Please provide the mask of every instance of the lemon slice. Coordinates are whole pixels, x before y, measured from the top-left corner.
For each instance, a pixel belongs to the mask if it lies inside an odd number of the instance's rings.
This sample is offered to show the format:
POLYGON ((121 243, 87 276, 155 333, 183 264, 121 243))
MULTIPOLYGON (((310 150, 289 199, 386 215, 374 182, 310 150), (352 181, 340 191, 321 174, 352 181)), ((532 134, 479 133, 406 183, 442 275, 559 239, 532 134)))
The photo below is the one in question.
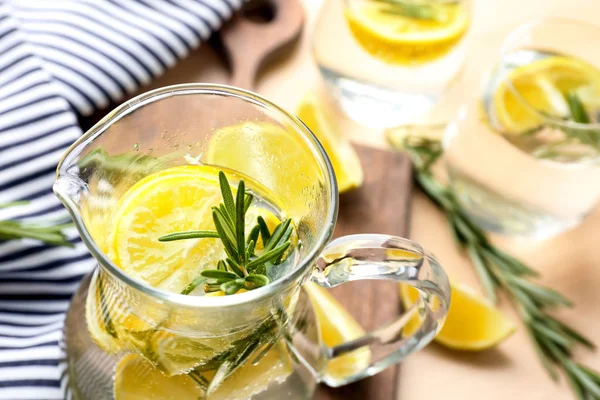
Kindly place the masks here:
MULTIPOLYGON (((496 346, 516 331, 516 326, 492 304, 482 297, 474 293, 472 289, 464 285, 451 285, 451 301, 448 315, 445 324, 434 340, 450 348, 461 350, 474 351, 487 349, 496 346)), ((412 306, 418 298, 417 290, 407 285, 400 285, 400 293, 402 301, 407 308, 412 306)), ((418 324, 417 315, 415 315, 408 325, 411 331, 418 324)))
POLYGON ((278 209, 286 211, 287 217, 303 216, 310 210, 307 201, 310 193, 318 194, 325 176, 315 161, 311 150, 303 140, 291 131, 292 128, 269 122, 246 121, 237 125, 222 128, 212 136, 205 154, 207 164, 222 166, 235 171, 241 171, 254 182, 262 185, 260 190, 278 209))
POLYGON ((325 105, 320 102, 313 94, 307 94, 298 107, 296 114, 301 119, 320 141, 329 157, 334 169, 338 185, 338 189, 340 193, 348 191, 361 186, 363 182, 363 171, 360 162, 356 153, 349 141, 340 135, 340 131, 333 123, 333 119, 325 114, 325 105))
POLYGON ((600 70, 581 60, 560 56, 554 56, 538 60, 512 70, 496 89, 493 96, 494 110, 496 117, 504 132, 515 134, 525 132, 543 124, 542 118, 531 108, 550 117, 564 118, 569 116, 569 108, 564 96, 573 90, 585 94, 600 92, 600 70), (518 93, 521 99, 516 96, 514 92, 518 93))
POLYGON ((407 5, 413 9, 422 8, 433 14, 431 18, 415 18, 405 14, 390 11, 395 7, 382 2, 368 1, 352 1, 346 8, 345 14, 348 25, 354 37, 364 50, 376 58, 386 63, 404 65, 418 65, 438 59, 448 53, 462 39, 469 27, 470 19, 467 9, 461 4, 420 5, 414 4, 407 5))
MULTIPOLYGON (((131 354, 121 358, 116 367, 114 385, 115 400, 196 400, 204 396, 204 390, 187 375, 167 376, 154 367, 147 359, 135 354, 131 354)), ((207 400, 244 400, 262 392, 271 384, 281 383, 287 379, 292 372, 290 358, 284 346, 278 343, 256 364, 249 362, 238 368, 233 375, 226 379, 222 384, 207 400)))
POLYGON ((219 203, 221 198, 217 175, 218 171, 211 167, 191 165, 171 168, 151 175, 139 181, 120 199, 112 218, 112 235, 109 256, 127 275, 141 279, 151 285, 172 292, 179 292, 205 268, 214 266, 225 255, 219 239, 198 239, 163 243, 158 241, 159 237, 167 233, 178 231, 214 229, 211 212, 211 207, 219 203))
MULTIPOLYGON (((331 347, 356 339, 364 335, 365 331, 362 327, 335 298, 328 293, 327 290, 312 282, 306 282, 303 286, 311 301, 318 321, 322 340, 326 346, 331 347)), ((329 361, 325 373, 325 381, 343 382, 346 378, 365 370, 369 366, 371 358, 371 351, 367 348, 362 348, 349 353, 335 358, 329 361)))

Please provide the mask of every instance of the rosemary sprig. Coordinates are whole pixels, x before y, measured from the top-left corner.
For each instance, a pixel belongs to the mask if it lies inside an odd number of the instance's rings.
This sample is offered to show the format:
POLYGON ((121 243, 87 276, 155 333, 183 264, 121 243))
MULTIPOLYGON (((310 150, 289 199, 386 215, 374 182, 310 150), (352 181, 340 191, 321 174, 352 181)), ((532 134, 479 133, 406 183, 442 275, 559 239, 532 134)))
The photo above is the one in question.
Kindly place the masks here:
POLYGON ((387 14, 404 16, 409 18, 425 20, 439 21, 443 21, 443 16, 439 9, 433 4, 425 3, 421 3, 413 1, 401 0, 372 0, 381 4, 386 7, 380 8, 380 11, 387 14))
POLYGON ((290 238, 293 230, 290 219, 281 222, 271 234, 263 218, 259 216, 256 223, 246 238, 245 221, 246 213, 253 200, 253 195, 246 192, 244 180, 240 180, 235 198, 225 174, 220 170, 219 175, 219 181, 223 202, 218 206, 212 207, 212 213, 215 230, 211 231, 204 230, 177 232, 162 236, 158 240, 163 242, 192 239, 217 238, 221 240, 227 257, 217 263, 216 268, 202 271, 199 276, 184 288, 181 294, 189 294, 202 283, 206 293, 221 291, 226 295, 236 294, 240 289, 252 290, 270 284, 268 273, 273 266, 283 263, 283 257, 291 244, 290 238), (264 247, 260 255, 256 255, 256 246, 260 235, 264 247))
MULTIPOLYGON (((520 134, 518 138, 530 138, 542 133, 548 128, 559 130, 564 134, 564 138, 557 140, 538 146, 532 154, 538 158, 558 160, 564 159, 566 155, 570 155, 563 150, 578 144, 583 145, 593 149, 594 155, 600 152, 600 131, 595 130, 569 127, 556 123, 548 122, 540 126, 529 130, 520 134)), ((563 121, 570 121, 582 124, 594 124, 585 109, 584 105, 576 91, 567 92, 564 97, 570 114, 563 121)), ((549 121, 555 118, 551 115, 545 114, 549 121)))
MULTIPOLYGON (((0 220, 0 242, 26 238, 38 240, 50 245, 59 246, 73 247, 73 243, 69 242, 63 231, 63 230, 73 225, 71 223, 55 224, 54 221, 45 221, 41 220, 35 221, 0 220)), ((0 205, 0 209, 23 205, 29 203, 25 201, 19 201, 17 202, 12 202, 0 205)))
POLYGON ((574 329, 550 315, 550 311, 562 307, 571 307, 571 302, 557 291, 533 282, 538 273, 520 261, 500 250, 487 240, 485 233, 471 222, 459 205, 450 189, 435 179, 430 168, 443 153, 440 141, 407 135, 401 139, 390 137, 392 144, 408 153, 413 163, 417 182, 426 194, 445 212, 453 235, 459 247, 465 250, 471 259, 488 297, 495 301, 497 291, 502 290, 508 294, 527 330, 543 365, 553 379, 557 379, 557 369, 564 373, 577 399, 581 400, 600 399, 600 373, 572 360, 572 349, 579 344, 593 350, 595 345, 574 329))

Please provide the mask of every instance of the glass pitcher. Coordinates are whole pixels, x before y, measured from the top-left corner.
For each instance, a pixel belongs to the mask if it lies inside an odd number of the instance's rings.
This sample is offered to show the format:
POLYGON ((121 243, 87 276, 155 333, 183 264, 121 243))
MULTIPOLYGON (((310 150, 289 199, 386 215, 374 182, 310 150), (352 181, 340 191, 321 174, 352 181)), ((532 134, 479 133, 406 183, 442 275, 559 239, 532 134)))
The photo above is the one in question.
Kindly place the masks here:
POLYGON ((402 238, 376 234, 346 236, 330 242, 337 217, 338 197, 336 181, 329 159, 317 139, 299 119, 254 93, 227 86, 200 84, 184 84, 157 89, 129 100, 102 119, 70 148, 59 164, 54 191, 69 210, 86 246, 98 262, 98 267, 84 282, 74 297, 65 322, 65 343, 70 391, 75 399, 113 399, 117 385, 137 393, 135 398, 160 398, 195 399, 280 399, 310 399, 318 382, 337 387, 373 375, 427 345, 443 325, 450 299, 448 279, 436 260, 417 244, 402 238), (111 214, 123 193, 140 179, 159 170, 187 164, 210 165, 241 173, 274 192, 296 227, 299 244, 294 266, 267 286, 239 294, 217 297, 184 295, 161 290, 126 274, 108 256, 111 214), (331 348, 321 342, 318 321, 307 295, 300 287, 308 280, 326 288, 363 279, 393 280, 417 288, 421 298, 404 315, 356 339, 331 348), (361 354, 360 362, 338 375, 327 374, 327 364, 348 354, 361 354), (134 368, 130 378, 122 377, 124 368, 134 368), (216 141, 227 151, 214 151, 216 141))

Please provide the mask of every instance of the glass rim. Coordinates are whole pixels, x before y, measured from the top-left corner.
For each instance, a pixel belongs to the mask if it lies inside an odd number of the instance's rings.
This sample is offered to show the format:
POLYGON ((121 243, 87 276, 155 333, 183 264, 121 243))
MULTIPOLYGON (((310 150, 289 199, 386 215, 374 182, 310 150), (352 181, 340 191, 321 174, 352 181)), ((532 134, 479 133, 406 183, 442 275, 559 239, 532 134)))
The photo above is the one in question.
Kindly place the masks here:
MULTIPOLYGON (((465 3, 471 0, 409 0, 407 1, 413 4, 432 5, 439 5, 454 4, 465 3)), ((370 0, 345 0, 343 1, 347 4, 358 2, 363 2, 368 1, 370 0)))
MULTIPOLYGON (((600 26, 592 23, 568 18, 546 17, 536 19, 520 25, 513 29, 506 37, 503 41, 500 54, 502 60, 507 55, 519 50, 512 45, 512 42, 515 38, 524 36, 524 33, 539 25, 546 24, 562 24, 579 28, 596 30, 600 38, 600 26)), ((583 130, 591 130, 596 131, 600 129, 600 122, 592 123, 582 123, 554 118, 545 114, 530 104, 516 89, 507 74, 502 79, 506 84, 512 95, 514 95, 521 105, 525 107, 533 114, 540 119, 545 122, 561 128, 583 130)), ((530 49, 534 50, 535 48, 531 46, 521 46, 520 49, 530 49)))
POLYGON ((107 272, 127 285, 146 294, 174 305, 197 308, 227 307, 259 300, 272 295, 296 280, 312 265, 332 237, 338 210, 338 189, 334 170, 323 146, 312 132, 298 117, 256 93, 228 85, 205 83, 188 83, 167 86, 146 92, 129 99, 111 111, 78 139, 68 148, 58 163, 54 191, 69 211, 84 243, 91 254, 107 272), (128 275, 111 261, 98 247, 84 223, 79 211, 80 207, 61 186, 69 185, 67 167, 71 166, 74 160, 88 144, 105 132, 109 126, 146 105, 177 95, 217 95, 236 98, 274 111, 289 123, 296 133, 305 136, 322 162, 321 169, 325 170, 325 177, 329 184, 329 208, 325 221, 323 230, 316 240, 309 253, 298 262, 294 268, 283 276, 266 286, 235 295, 213 297, 205 296, 193 296, 165 291, 151 286, 140 279, 128 275))

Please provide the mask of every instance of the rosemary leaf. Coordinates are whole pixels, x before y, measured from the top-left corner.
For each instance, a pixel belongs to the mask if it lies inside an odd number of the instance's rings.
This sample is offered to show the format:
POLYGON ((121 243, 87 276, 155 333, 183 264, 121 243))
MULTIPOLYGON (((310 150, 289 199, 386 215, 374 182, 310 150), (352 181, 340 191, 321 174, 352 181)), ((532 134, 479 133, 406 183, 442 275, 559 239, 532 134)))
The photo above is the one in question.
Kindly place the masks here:
POLYGON ((519 277, 510 277, 511 282, 518 286, 531 296, 547 306, 554 306, 561 305, 569 307, 573 305, 571 301, 563 296, 555 290, 538 285, 519 277))
POLYGON ((264 264, 269 261, 276 259, 282 255, 287 249, 291 244, 289 241, 282 244, 275 248, 265 252, 260 256, 247 264, 247 269, 250 269, 259 265, 264 264))
POLYGON ((550 340, 554 343, 568 349, 572 346, 572 341, 567 337, 558 331, 552 329, 547 327, 544 322, 537 320, 539 321, 532 321, 531 325, 534 331, 550 340))
POLYGON ((257 217, 257 222, 260 228, 260 232, 264 247, 269 242, 271 235, 268 227, 265 221, 262 216, 257 217))
POLYGON ((254 242, 254 244, 256 244, 258 240, 258 237, 260 233, 260 224, 259 226, 258 224, 254 226, 250 232, 247 239, 247 245, 251 244, 250 243, 250 242, 254 242))
POLYGON ((205 278, 201 276, 200 276, 196 278, 185 287, 181 292, 181 294, 186 295, 187 295, 197 288, 202 283, 206 282, 205 278))
POLYGON ((584 390, 582 386, 578 381, 577 377, 570 371, 568 370, 566 373, 567 380, 578 400, 589 400, 589 397, 587 397, 584 390))
POLYGON ((16 201, 0 204, 0 209, 3 209, 13 207, 21 206, 29 204, 29 201, 23 200, 25 201, 16 201))
POLYGON ((243 286, 244 285, 236 281, 229 281, 220 285, 220 290, 226 295, 231 295, 237 293, 243 286))
MULTIPOLYGON (((223 242, 228 241, 232 249, 237 249, 237 240, 236 235, 227 222, 227 218, 218 207, 213 207, 213 220, 214 224, 219 236, 223 241, 223 242)), ((234 258, 239 259, 238 256, 234 258)), ((235 254, 238 254, 236 250, 235 254)))
POLYGON ((588 124, 590 123, 590 119, 585 109, 583 104, 579 98, 575 91, 570 91, 566 96, 566 100, 569 107, 570 112, 572 120, 577 123, 588 124))
POLYGON ((589 375, 591 379, 599 385, 600 385, 600 374, 584 366, 580 365, 579 367, 589 375))
MULTIPOLYGON (((219 181, 224 205, 226 209, 228 214, 232 216, 236 215, 236 208, 234 202, 233 195, 228 181, 223 171, 219 171, 219 181)), ((236 221, 231 221, 234 222, 236 221)))
POLYGON ((219 238, 218 232, 214 231, 208 231, 197 230, 193 231, 186 231, 169 234, 159 237, 158 241, 165 242, 188 239, 209 238, 219 238))
POLYGON ((267 252, 276 247, 279 243, 281 239, 284 235, 291 223, 291 219, 288 218, 287 220, 279 224, 274 231, 268 242, 263 249, 267 252))
POLYGON ((204 287, 204 291, 207 293, 209 293, 216 292, 221 290, 221 284, 206 284, 204 287))
POLYGON ((466 248, 469 255, 472 261, 476 271, 480 279, 488 297, 495 304, 497 300, 496 295, 496 285, 493 278, 490 274, 488 267, 485 260, 480 255, 476 245, 470 242, 466 248))
POLYGON ((495 262, 500 265, 505 264, 509 264, 516 271, 521 275, 526 275, 532 277, 538 277, 539 273, 532 269, 527 266, 513 257, 502 251, 494 247, 488 249, 483 249, 487 256, 495 259, 495 262))
POLYGON ((246 253, 246 262, 248 262, 252 256, 254 256, 255 245, 255 241, 251 239, 247 246, 246 253))
POLYGON ((104 290, 104 285, 105 285, 103 277, 100 273, 98 276, 98 283, 97 287, 100 304, 100 310, 104 326, 107 333, 114 338, 118 338, 118 336, 108 310, 108 305, 106 301, 106 296, 104 290))
POLYGON ((595 345, 591 341, 575 330, 555 318, 549 316, 547 319, 548 323, 554 327, 554 329, 559 330, 565 333, 569 337, 573 340, 587 347, 592 350, 595 350, 595 345))
POLYGON ((202 389, 206 391, 209 387, 209 383, 207 379, 198 372, 194 370, 193 370, 188 373, 188 376, 198 384, 202 389))
POLYGON ((247 274, 245 269, 234 261, 233 259, 227 257, 226 262, 231 270, 240 277, 244 277, 247 274))
POLYGON ((232 272, 227 271, 213 270, 205 270, 201 272, 201 276, 205 278, 214 279, 229 279, 229 280, 238 278, 238 275, 232 272))
POLYGON ((600 398, 600 388, 594 380, 578 366, 570 360, 566 360, 565 363, 567 369, 577 380, 577 382, 581 385, 583 389, 590 393, 597 398, 600 398))
POLYGON ((245 281, 250 283, 258 287, 264 286, 270 283, 270 281, 268 277, 264 275, 260 274, 249 274, 245 279, 245 281))
POLYGON ((245 209, 244 205, 245 195, 245 185, 243 180, 240 180, 238 187, 237 197, 236 204, 236 233, 237 247, 238 253, 240 257, 240 262, 244 262, 244 251, 246 242, 245 237, 245 209))
POLYGON ((541 347, 540 343, 536 340, 536 336, 532 329, 531 324, 525 324, 528 333, 534 345, 534 349, 536 352, 543 366, 554 381, 558 381, 558 375, 554 366, 553 363, 554 360, 552 359, 544 352, 544 348, 541 347))
POLYGON ((244 214, 247 212, 254 198, 252 194, 246 193, 244 201, 244 214))

